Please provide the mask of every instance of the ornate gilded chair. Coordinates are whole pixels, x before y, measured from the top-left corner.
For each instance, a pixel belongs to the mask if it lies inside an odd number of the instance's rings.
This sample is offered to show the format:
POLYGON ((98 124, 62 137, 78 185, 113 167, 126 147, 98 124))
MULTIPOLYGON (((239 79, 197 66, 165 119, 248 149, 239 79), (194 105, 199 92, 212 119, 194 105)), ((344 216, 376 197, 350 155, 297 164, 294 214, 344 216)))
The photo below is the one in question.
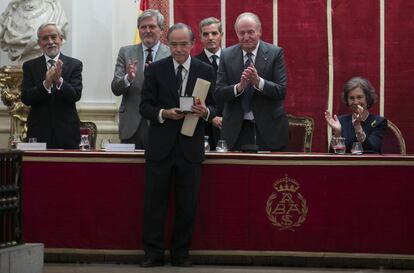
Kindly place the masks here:
POLYGON ((311 152, 313 132, 314 130, 314 121, 312 118, 308 117, 295 116, 288 113, 289 127, 289 135, 290 137, 287 152, 311 152))
POLYGON ((95 149, 96 147, 97 131, 97 127, 95 123, 94 122, 86 121, 81 121, 80 124, 80 134, 83 135, 88 135, 89 140, 91 147, 91 149, 95 149))
POLYGON ((395 124, 389 120, 388 121, 388 127, 384 135, 382 147, 382 153, 385 154, 402 154, 402 155, 406 154, 406 148, 405 141, 401 132, 395 124))

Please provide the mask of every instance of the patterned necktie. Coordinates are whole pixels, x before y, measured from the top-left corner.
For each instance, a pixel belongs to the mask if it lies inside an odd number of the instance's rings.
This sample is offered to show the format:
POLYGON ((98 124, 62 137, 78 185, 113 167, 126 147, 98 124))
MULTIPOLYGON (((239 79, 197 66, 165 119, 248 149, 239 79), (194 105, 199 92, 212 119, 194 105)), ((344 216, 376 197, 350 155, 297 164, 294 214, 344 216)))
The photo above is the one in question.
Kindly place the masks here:
POLYGON ((147 54, 147 55, 144 66, 144 73, 145 73, 147 66, 153 61, 152 56, 152 51, 154 51, 150 48, 148 48, 147 50, 146 48, 147 54))
POLYGON ((252 56, 253 58, 253 54, 251 53, 246 53, 247 60, 246 60, 245 64, 245 68, 249 67, 252 62, 253 64, 252 56))
POLYGON ((176 84, 178 88, 179 97, 180 95, 181 97, 182 86, 182 82, 183 80, 182 75, 182 70, 185 68, 181 65, 179 65, 177 69, 176 80, 176 84))
POLYGON ((218 66, 217 61, 218 56, 217 55, 213 55, 211 56, 212 60, 212 65, 216 72, 218 70, 218 66))
POLYGON ((49 65, 49 69, 50 69, 55 66, 56 61, 52 59, 49 59, 48 62, 50 66, 49 65))
POLYGON ((152 55, 152 51, 154 51, 150 48, 148 48, 147 50, 146 48, 147 54, 146 60, 145 62, 146 64, 150 64, 153 60, 152 55))
MULTIPOLYGON (((253 87, 254 86, 250 85, 248 86, 247 86, 243 94, 242 103, 242 108, 246 113, 251 111, 250 107, 251 103, 252 96, 254 92, 253 87)), ((247 59, 244 66, 245 69, 250 66, 253 62, 252 58, 253 56, 253 54, 251 53, 247 53, 246 55, 247 59)))

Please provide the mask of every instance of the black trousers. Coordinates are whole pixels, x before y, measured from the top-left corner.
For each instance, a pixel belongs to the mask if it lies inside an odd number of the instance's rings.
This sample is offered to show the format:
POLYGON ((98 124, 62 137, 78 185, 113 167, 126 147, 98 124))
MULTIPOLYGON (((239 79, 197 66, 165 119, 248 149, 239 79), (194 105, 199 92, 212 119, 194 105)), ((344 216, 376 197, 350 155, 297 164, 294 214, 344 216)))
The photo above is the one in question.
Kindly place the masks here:
POLYGON ((146 257, 163 257, 165 248, 164 229, 166 221, 168 208, 168 200, 173 186, 174 186, 175 208, 175 213, 171 246, 171 256, 174 258, 187 256, 191 241, 195 218, 197 203, 197 197, 200 183, 201 173, 201 163, 193 163, 186 160, 183 155, 177 143, 171 154, 165 159, 160 161, 146 160, 146 173, 145 184, 143 234, 142 240, 146 257))

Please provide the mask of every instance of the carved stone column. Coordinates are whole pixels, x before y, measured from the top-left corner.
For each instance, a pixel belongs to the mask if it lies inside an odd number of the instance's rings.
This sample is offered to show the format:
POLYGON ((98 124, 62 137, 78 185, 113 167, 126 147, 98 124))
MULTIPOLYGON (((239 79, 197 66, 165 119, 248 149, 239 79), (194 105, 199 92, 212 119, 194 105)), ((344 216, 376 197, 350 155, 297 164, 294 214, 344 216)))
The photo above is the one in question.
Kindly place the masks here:
POLYGON ((8 112, 11 118, 10 134, 21 134, 23 138, 26 138, 27 128, 26 122, 29 110, 29 107, 25 105, 21 102, 21 92, 20 88, 23 75, 21 66, 5 66, 0 68, 0 88, 1 98, 3 102, 8 108, 8 112))

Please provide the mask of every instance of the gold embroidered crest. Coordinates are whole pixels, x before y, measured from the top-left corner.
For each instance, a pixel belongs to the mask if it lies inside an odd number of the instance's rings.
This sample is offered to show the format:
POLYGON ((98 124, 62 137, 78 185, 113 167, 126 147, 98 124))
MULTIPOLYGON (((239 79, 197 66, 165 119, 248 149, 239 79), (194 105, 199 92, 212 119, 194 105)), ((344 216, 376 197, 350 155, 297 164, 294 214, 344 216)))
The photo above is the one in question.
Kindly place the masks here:
POLYGON ((286 230, 295 231, 294 228, 301 226, 306 219, 308 211, 307 202, 299 191, 299 184, 296 180, 292 179, 285 175, 285 177, 278 180, 273 183, 273 186, 276 192, 272 192, 267 201, 266 210, 268 218, 271 221, 273 225, 279 227, 279 230, 286 230))

